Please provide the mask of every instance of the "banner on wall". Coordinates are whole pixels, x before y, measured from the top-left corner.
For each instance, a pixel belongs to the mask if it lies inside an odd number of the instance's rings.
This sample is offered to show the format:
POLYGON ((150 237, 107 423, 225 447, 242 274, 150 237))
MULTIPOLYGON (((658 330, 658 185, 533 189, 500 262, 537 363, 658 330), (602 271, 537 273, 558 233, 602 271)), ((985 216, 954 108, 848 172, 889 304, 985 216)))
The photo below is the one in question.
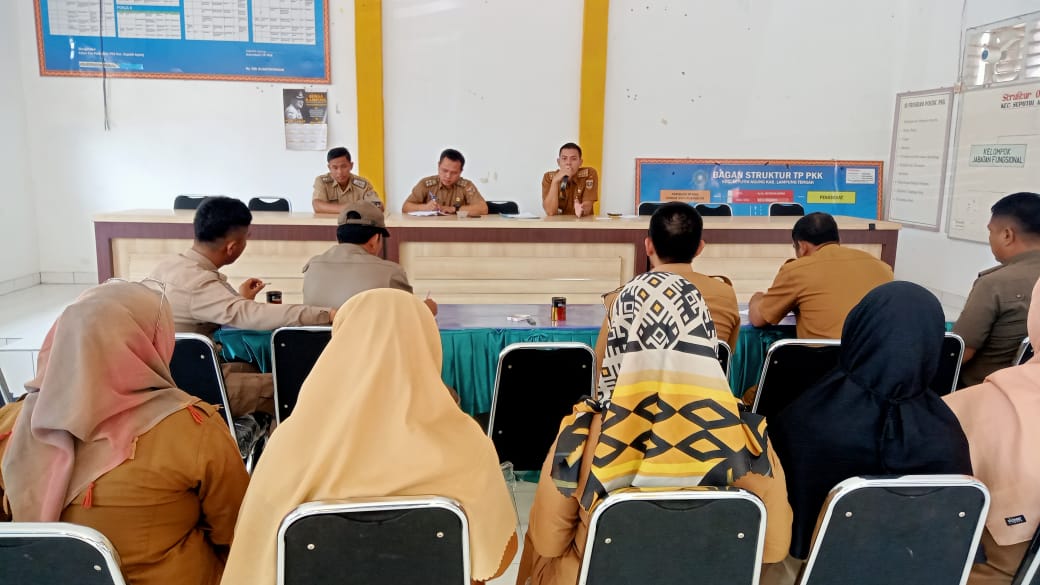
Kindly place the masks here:
POLYGON ((731 206, 734 216, 767 216, 770 203, 800 203, 808 213, 819 212, 877 220, 880 213, 883 162, 879 161, 742 160, 690 159, 660 159, 636 158, 636 208, 641 202, 677 201, 712 204, 725 203, 731 206))
POLYGON ((298 89, 283 89, 283 108, 282 113, 285 131, 285 144, 287 150, 325 150, 327 146, 327 92, 311 92, 298 89))
POLYGON ((38 54, 41 75, 131 77, 274 81, 329 83, 328 17, 326 0, 35 0, 38 54))

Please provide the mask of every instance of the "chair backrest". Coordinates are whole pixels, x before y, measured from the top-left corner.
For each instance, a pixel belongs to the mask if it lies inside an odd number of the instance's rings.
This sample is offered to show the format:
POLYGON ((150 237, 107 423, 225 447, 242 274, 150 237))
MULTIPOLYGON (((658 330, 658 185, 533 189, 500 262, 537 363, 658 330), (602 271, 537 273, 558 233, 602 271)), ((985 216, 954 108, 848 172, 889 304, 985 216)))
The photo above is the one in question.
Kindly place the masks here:
POLYGON ((877 585, 897 583, 927 583, 931 585, 962 585, 966 582, 982 532, 989 505, 989 495, 984 485, 972 477, 957 475, 934 475, 876 478, 855 477, 842 482, 832 490, 825 504, 823 520, 818 528, 800 585, 820 585, 836 583, 855 583, 859 585, 877 585))
POLYGON ((1027 336, 1021 343, 1016 355, 1016 357, 1012 365, 1021 365, 1029 361, 1033 357, 1034 353, 1030 340, 1027 336))
POLYGON ((774 202, 769 204, 769 216, 804 216, 805 212, 804 208, 801 204, 795 203, 784 203, 774 202))
POLYGON ((9 388, 5 377, 2 368, 0 368, 0 406, 2 406, 14 402, 14 398, 9 388))
POLYGON ((1034 535, 1026 552, 1012 581, 1011 585, 1040 585, 1040 528, 1038 528, 1034 535))
POLYGON ((331 339, 331 326, 312 326, 310 327, 286 327, 275 330, 271 337, 272 368, 274 383, 274 394, 276 419, 279 423, 285 420, 294 409, 303 383, 321 354, 331 339))
POLYGON ((291 212, 291 205, 288 199, 282 198, 264 198, 254 197, 249 200, 248 205, 249 210, 254 211, 264 211, 287 212, 291 212))
POLYGON ((939 367, 930 386, 939 396, 944 396, 956 390, 964 349, 963 339, 955 333, 946 332, 943 340, 941 357, 939 367))
POLYGON ((581 343, 518 343, 509 345, 500 352, 488 429, 502 463, 509 460, 517 470, 540 470, 547 452, 558 434, 561 419, 572 411, 572 407, 584 396, 593 396, 596 367, 595 354, 589 346, 581 343))
POLYGON ((649 201, 647 202, 641 202, 638 207, 638 215, 643 216, 651 216, 664 202, 655 202, 649 201))
POLYGON ((578 584, 617 585, 641 583, 663 585, 695 583, 755 584, 758 580, 765 536, 766 512, 761 501, 751 493, 735 488, 701 488, 685 490, 654 492, 622 492, 609 495, 593 512, 578 584))
POLYGON ((459 504, 447 498, 415 496, 408 497, 304 503, 288 514, 282 522, 277 535, 277 585, 396 585, 404 583, 423 583, 429 585, 470 585, 470 563, 467 519, 459 504))
POLYGON ((717 204, 697 204, 695 208, 701 216, 731 216, 733 215, 731 206, 726 203, 721 203, 717 204))
POLYGON ((517 203, 513 201, 487 201, 488 211, 489 214, 519 214, 519 208, 517 203))
POLYGON ((223 413, 231 431, 232 437, 236 434, 223 377, 214 344, 208 337, 194 333, 177 333, 175 337, 175 346, 170 368, 174 381, 180 389, 210 404, 222 407, 223 413))
POLYGON ((840 353, 840 340, 828 339, 782 339, 773 343, 767 351, 752 411, 768 418, 782 410, 813 384, 818 381, 838 364, 840 353))
POLYGON ((0 523, 0 582, 14 584, 55 584, 74 583, 78 585, 124 585, 125 581, 120 568, 118 556, 109 540, 95 529, 68 523, 33 523, 0 523))
POLYGON ((727 342, 718 339, 717 346, 717 356, 724 373, 728 375, 730 360, 731 362, 732 351, 727 342))
POLYGON ((174 210, 195 210, 208 195, 185 195, 176 195, 174 202, 174 210))

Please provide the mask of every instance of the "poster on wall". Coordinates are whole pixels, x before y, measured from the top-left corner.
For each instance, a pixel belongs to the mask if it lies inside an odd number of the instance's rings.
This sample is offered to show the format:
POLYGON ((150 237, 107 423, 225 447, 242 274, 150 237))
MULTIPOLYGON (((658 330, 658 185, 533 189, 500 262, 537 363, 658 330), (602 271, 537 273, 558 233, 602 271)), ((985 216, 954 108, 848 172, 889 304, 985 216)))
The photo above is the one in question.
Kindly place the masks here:
POLYGON ((327 0, 35 0, 38 54, 41 76, 91 76, 268 81, 326 83, 330 82, 327 0))
POLYGON ((287 150, 325 150, 327 145, 327 92, 312 92, 299 89, 283 89, 283 108, 282 113, 285 132, 285 144, 287 150))
POLYGON ((953 93, 951 87, 935 90, 897 94, 887 188, 886 220, 899 222, 906 226, 938 232, 946 172, 953 93))
POLYGON ((636 208, 641 202, 678 201, 712 204, 724 203, 730 205, 735 216, 768 216, 770 203, 800 203, 807 213, 818 212, 877 220, 880 213, 883 162, 877 161, 743 160, 697 159, 641 159, 636 159, 636 208))

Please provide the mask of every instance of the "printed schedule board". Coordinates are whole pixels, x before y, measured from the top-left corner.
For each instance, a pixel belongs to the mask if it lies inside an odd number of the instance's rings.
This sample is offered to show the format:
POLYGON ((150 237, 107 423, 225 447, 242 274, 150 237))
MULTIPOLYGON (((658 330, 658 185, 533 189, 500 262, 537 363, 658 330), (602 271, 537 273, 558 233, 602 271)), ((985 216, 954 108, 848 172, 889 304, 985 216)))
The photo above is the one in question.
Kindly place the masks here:
POLYGON ((770 203, 800 203, 808 214, 816 211, 868 219, 878 219, 880 211, 883 162, 877 161, 736 160, 687 159, 636 159, 636 207, 640 202, 677 201, 712 204, 725 203, 731 206, 734 216, 767 216, 770 203))
POLYGON ((35 0, 38 52, 41 75, 133 77, 209 79, 329 83, 328 20, 326 0, 35 0))

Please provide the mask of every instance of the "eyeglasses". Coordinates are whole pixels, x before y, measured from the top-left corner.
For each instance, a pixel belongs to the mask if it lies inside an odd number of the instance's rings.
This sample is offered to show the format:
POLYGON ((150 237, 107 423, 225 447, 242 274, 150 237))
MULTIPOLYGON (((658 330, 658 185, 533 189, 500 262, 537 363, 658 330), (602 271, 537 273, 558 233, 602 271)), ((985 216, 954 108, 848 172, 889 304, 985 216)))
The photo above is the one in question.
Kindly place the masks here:
POLYGON ((160 298, 159 307, 153 329, 153 346, 157 341, 158 331, 158 327, 161 319, 163 303, 167 302, 166 283, 162 281, 152 278, 145 278, 140 281, 131 281, 121 278, 113 277, 106 280, 103 284, 108 284, 114 282, 140 284, 150 289, 158 288, 158 292, 160 292, 160 298))

